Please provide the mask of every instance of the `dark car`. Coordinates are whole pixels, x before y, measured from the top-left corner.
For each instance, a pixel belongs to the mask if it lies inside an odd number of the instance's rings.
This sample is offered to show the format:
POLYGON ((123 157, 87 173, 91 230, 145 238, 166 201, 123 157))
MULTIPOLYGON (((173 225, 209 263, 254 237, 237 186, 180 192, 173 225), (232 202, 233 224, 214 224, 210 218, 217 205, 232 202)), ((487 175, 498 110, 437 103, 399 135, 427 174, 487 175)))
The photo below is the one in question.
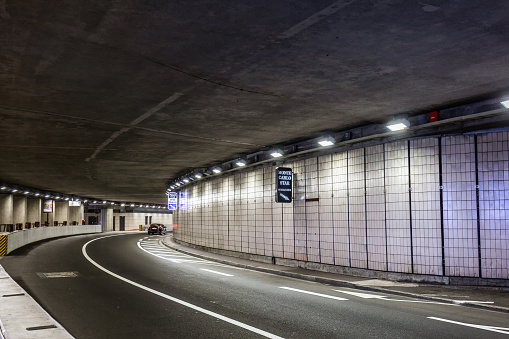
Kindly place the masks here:
POLYGON ((162 224, 150 224, 148 227, 148 234, 157 234, 161 235, 166 234, 166 227, 162 224))

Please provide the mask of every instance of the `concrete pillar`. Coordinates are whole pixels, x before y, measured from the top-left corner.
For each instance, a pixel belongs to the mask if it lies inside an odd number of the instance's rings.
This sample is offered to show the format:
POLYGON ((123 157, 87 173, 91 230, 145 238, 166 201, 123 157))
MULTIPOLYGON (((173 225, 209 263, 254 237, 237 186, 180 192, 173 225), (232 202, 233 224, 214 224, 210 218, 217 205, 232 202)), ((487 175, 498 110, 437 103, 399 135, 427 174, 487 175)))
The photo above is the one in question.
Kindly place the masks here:
POLYGON ((33 199, 34 198, 29 198, 27 201, 27 222, 33 223, 37 222, 41 223, 41 214, 42 204, 41 199, 37 198, 33 199))
POLYGON ((113 231, 113 208, 105 208, 101 209, 101 217, 102 231, 105 232, 109 231, 113 231))
POLYGON ((84 218, 84 206, 82 205, 80 206, 73 206, 69 207, 69 221, 72 225, 72 222, 77 222, 78 225, 81 225, 82 221, 84 218))
POLYGON ((27 220, 27 197, 25 196, 14 196, 13 199, 13 222, 16 224, 20 223, 23 224, 23 228, 24 228, 26 220, 27 220))
POLYGON ((55 201, 54 204, 54 211, 53 216, 54 214, 54 220, 61 224, 66 220, 69 225, 69 205, 68 201, 55 201))
POLYGON ((10 194, 0 194, 0 225, 3 224, 13 224, 13 196, 10 194))

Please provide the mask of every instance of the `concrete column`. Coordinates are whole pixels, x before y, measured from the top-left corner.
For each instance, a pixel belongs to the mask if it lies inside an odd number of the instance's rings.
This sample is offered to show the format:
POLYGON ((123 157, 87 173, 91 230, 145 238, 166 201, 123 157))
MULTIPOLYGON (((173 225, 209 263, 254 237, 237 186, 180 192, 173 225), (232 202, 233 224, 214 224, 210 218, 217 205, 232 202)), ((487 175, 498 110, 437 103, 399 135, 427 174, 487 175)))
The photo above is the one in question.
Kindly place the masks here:
POLYGON ((101 209, 101 217, 102 231, 105 232, 109 231, 113 231, 113 208, 103 208, 105 209, 101 209))
POLYGON ((63 221, 67 221, 69 225, 69 205, 68 201, 55 201, 54 204, 54 211, 53 216, 54 214, 54 220, 58 222, 60 225, 63 221))
POLYGON ((13 224, 13 196, 10 194, 0 194, 0 224, 13 224))
POLYGON ((84 218, 84 206, 82 205, 80 206, 73 206, 69 207, 69 221, 72 225, 72 222, 77 222, 78 225, 81 225, 82 221, 84 218))
POLYGON ((42 204, 41 199, 37 198, 36 199, 30 198, 27 201, 27 222, 33 223, 37 222, 41 223, 41 216, 42 204))
POLYGON ((13 199, 13 221, 15 224, 19 223, 23 224, 23 228, 24 228, 26 220, 27 220, 27 197, 25 196, 14 196, 13 199))

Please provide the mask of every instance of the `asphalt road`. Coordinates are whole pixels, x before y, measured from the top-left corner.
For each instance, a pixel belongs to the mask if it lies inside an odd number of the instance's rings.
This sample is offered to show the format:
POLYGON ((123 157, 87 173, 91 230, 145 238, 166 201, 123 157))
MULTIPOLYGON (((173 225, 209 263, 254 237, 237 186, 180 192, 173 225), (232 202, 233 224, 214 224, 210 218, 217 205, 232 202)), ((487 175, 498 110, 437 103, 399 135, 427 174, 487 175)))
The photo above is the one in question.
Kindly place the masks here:
POLYGON ((369 292, 332 286, 233 267, 188 256, 164 247, 160 242, 161 237, 135 233, 121 234, 117 233, 63 238, 44 242, 21 249, 4 258, 0 262, 7 272, 76 338, 262 338, 409 338, 509 338, 509 316, 503 313, 369 292))

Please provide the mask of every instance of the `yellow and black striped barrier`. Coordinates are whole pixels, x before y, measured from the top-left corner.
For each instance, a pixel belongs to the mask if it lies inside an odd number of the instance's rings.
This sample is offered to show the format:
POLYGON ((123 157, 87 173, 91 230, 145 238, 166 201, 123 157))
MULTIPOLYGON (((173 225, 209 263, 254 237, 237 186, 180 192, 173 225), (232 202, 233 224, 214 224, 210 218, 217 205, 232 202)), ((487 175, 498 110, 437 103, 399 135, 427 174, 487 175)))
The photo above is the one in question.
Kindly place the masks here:
POLYGON ((9 235, 0 235, 0 256, 3 256, 7 255, 8 236, 9 235))

